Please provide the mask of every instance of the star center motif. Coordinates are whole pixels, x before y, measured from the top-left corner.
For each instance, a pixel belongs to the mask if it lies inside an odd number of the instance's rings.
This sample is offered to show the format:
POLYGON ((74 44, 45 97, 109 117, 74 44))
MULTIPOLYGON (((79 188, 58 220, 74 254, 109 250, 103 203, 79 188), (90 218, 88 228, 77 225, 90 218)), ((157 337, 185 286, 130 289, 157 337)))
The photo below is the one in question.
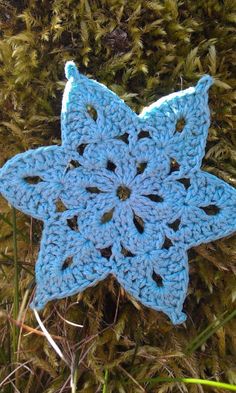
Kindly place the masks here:
POLYGON ((118 96, 103 85, 80 74, 73 62, 67 62, 66 67, 67 82, 63 97, 61 117, 62 137, 62 146, 43 147, 19 154, 8 161, 0 171, 0 191, 9 202, 23 212, 44 221, 44 227, 40 250, 36 266, 36 293, 32 306, 40 310, 50 300, 62 298, 83 291, 112 273, 124 288, 134 297, 148 307, 165 312, 174 324, 183 322, 186 318, 182 310, 188 287, 188 272, 187 249, 233 233, 236 229, 236 193, 234 188, 212 175, 200 169, 205 147, 208 129, 210 123, 207 92, 212 82, 211 77, 204 75, 195 86, 162 98, 143 110, 138 116, 118 96))

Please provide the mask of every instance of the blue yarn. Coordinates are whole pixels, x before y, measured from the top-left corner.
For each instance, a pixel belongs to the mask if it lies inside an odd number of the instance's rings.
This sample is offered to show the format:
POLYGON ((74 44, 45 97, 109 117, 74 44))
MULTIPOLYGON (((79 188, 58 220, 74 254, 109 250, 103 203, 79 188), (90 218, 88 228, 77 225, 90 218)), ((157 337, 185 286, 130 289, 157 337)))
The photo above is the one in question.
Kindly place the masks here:
POLYGON ((67 84, 64 92, 61 117, 62 133, 62 145, 38 148, 17 155, 8 161, 0 171, 0 191, 11 204, 20 210, 45 222, 38 260, 36 264, 36 293, 31 307, 41 309, 49 300, 61 298, 83 291, 112 273, 127 291, 146 306, 166 313, 174 324, 183 322, 186 318, 182 308, 188 285, 188 270, 187 251, 190 247, 205 243, 233 233, 236 229, 236 191, 222 180, 200 170, 209 126, 208 89, 212 83, 212 78, 206 75, 201 78, 196 86, 164 97, 143 110, 138 116, 115 94, 103 85, 80 74, 73 62, 67 62, 66 67, 67 84), (176 129, 182 117, 185 123, 181 133, 176 129))

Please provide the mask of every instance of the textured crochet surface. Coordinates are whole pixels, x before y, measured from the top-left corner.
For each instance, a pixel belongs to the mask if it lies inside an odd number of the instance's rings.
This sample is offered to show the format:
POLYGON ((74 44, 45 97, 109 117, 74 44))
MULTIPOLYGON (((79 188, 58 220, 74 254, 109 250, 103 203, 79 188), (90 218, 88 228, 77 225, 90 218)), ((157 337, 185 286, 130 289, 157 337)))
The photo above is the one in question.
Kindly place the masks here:
POLYGON ((236 191, 222 180, 200 170, 209 126, 208 90, 212 82, 211 76, 203 76, 196 86, 164 97, 143 110, 138 116, 115 94, 103 85, 80 74, 73 62, 67 62, 66 67, 67 82, 63 98, 61 118, 62 134, 62 146, 43 147, 19 154, 8 161, 0 171, 0 191, 11 204, 20 210, 45 222, 38 260, 36 264, 36 293, 32 306, 40 310, 49 300, 62 298, 79 292, 103 279, 111 272, 128 292, 145 305, 166 313, 175 324, 183 322, 186 317, 182 309, 188 285, 188 271, 187 250, 191 247, 231 234, 236 228, 236 191))

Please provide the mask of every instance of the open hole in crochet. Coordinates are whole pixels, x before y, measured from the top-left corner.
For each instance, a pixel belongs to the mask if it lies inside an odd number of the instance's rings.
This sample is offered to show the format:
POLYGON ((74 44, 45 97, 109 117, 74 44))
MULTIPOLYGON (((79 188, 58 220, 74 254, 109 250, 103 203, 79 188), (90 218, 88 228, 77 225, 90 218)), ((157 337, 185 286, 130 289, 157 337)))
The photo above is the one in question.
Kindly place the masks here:
POLYGON ((67 257, 63 263, 62 268, 62 270, 64 270, 71 266, 73 262, 73 258, 71 257, 67 257))
POLYGON ((138 133, 138 140, 145 138, 151 138, 150 133, 148 131, 142 130, 138 133))
POLYGON ((127 133, 125 133, 119 136, 116 136, 115 138, 122 141, 127 144, 129 144, 129 140, 128 137, 129 139, 129 134, 127 133))
POLYGON ((110 171, 114 172, 116 168, 116 166, 112 161, 108 160, 107 163, 107 164, 106 168, 110 171))
POLYGON ((57 199, 56 204, 56 212, 62 213, 63 212, 67 210, 68 210, 64 203, 63 203, 61 199, 57 199))
POLYGON ((81 166, 81 165, 78 161, 74 160, 71 160, 68 164, 67 168, 67 172, 68 170, 72 170, 81 166))
POLYGON ((162 246, 162 248, 168 250, 173 244, 169 238, 165 236, 165 238, 164 242, 162 246))
POLYGON ((86 191, 93 194, 99 194, 103 192, 98 188, 96 187, 86 187, 86 191))
POLYGON ((29 177, 25 177, 24 180, 29 184, 35 185, 43 181, 43 179, 41 177, 37 176, 27 176, 29 177))
POLYGON ((98 116, 97 111, 92 105, 88 104, 87 107, 87 111, 90 117, 95 121, 96 121, 98 116))
POLYGON ((137 216, 133 211, 134 216, 133 217, 133 222, 136 228, 141 235, 144 231, 144 222, 141 217, 137 216))
POLYGON ((175 159, 171 158, 170 165, 170 170, 169 174, 173 174, 171 173, 178 171, 180 167, 180 165, 175 159))
POLYGON ((136 255, 132 253, 132 252, 121 245, 121 252, 123 256, 128 257, 133 257, 136 255))
POLYGON ((66 168, 65 173, 67 173, 71 170, 72 170, 81 166, 79 162, 75 160, 71 160, 68 164, 66 168))
POLYGON ((162 287, 163 285, 163 281, 162 277, 153 270, 152 278, 156 283, 158 287, 162 287))
POLYGON ((176 232, 179 228, 181 222, 180 219, 176 219, 173 223, 169 223, 168 226, 176 232))
POLYGON ((176 131, 180 133, 182 132, 186 123, 185 118, 183 117, 181 117, 177 120, 176 125, 176 131))
POLYGON ((117 192, 116 193, 118 197, 121 201, 125 201, 126 200, 130 197, 131 193, 131 190, 127 187, 125 185, 121 185, 117 188, 117 192))
POLYGON ((113 208, 109 211, 104 213, 101 218, 101 223, 103 224, 108 222, 112 220, 113 215, 114 211, 114 208, 113 208))
POLYGON ((190 180, 189 178, 180 178, 182 179, 177 179, 177 181, 184 185, 185 189, 187 190, 190 186, 191 185, 190 180))
POLYGON ((218 206, 214 205, 207 205, 209 206, 201 207, 200 207, 206 214, 211 216, 215 215, 219 213, 220 209, 218 206))
POLYGON ((137 169, 137 175, 140 174, 142 174, 145 170, 147 166, 147 162, 140 162, 139 164, 138 162, 137 169))
POLYGON ((145 197, 151 200, 151 201, 159 203, 164 201, 164 199, 160 196, 156 194, 150 194, 146 195, 142 195, 145 197))
POLYGON ((78 216, 75 216, 69 219, 67 219, 67 224, 70 228, 71 229, 75 231, 79 231, 78 222, 78 216))
POLYGON ((85 149, 88 144, 83 143, 77 146, 77 151, 79 154, 79 155, 83 156, 84 152, 85 149))
POLYGON ((110 259, 110 258, 112 254, 112 246, 109 246, 109 247, 101 249, 99 249, 100 252, 102 257, 107 258, 105 259, 110 259))

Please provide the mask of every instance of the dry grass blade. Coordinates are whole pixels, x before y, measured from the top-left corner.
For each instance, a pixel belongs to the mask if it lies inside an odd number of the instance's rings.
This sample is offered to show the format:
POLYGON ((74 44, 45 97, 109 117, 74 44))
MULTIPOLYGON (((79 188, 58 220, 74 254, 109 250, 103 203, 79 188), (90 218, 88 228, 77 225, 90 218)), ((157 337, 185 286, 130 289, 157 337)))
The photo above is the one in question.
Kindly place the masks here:
POLYGON ((36 309, 33 310, 38 323, 46 338, 55 351, 62 360, 69 366, 69 364, 67 360, 65 358, 61 350, 56 343, 53 338, 49 333, 41 320, 38 313, 36 309))
POLYGON ((83 325, 79 324, 77 324, 66 319, 60 314, 58 310, 56 310, 57 313, 62 320, 69 325, 79 328, 83 328, 83 325))

